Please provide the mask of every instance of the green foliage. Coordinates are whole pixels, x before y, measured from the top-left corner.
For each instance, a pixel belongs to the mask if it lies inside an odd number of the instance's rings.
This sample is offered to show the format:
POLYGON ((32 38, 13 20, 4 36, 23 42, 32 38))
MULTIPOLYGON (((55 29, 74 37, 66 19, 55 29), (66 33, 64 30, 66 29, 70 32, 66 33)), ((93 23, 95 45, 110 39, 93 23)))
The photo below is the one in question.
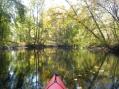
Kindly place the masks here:
POLYGON ((48 10, 44 10, 44 0, 31 0, 30 5, 31 6, 27 8, 18 0, 1 0, 0 3, 0 38, 1 42, 0 43, 7 41, 14 41, 19 43, 30 44, 60 45, 75 45, 86 46, 92 44, 110 45, 119 43, 119 34, 118 36, 119 30, 119 22, 118 17, 119 19, 118 12, 118 2, 108 1, 109 2, 96 1, 94 0, 94 2, 90 3, 90 1, 81 1, 84 3, 79 3, 82 5, 76 4, 78 5, 74 6, 67 0, 66 0, 69 5, 72 8, 66 9, 63 7, 49 8, 48 10))
POLYGON ((0 3, 0 40, 1 40, 0 44, 5 44, 3 43, 9 41, 13 38, 10 37, 11 33, 11 29, 10 25, 12 25, 12 22, 13 24, 15 17, 16 19, 15 15, 19 14, 21 17, 19 18, 23 19, 23 14, 24 16, 23 12, 24 14, 24 9, 19 9, 24 7, 19 1, 15 0, 1 0, 0 3), (21 8, 16 8, 15 6, 19 6, 21 8), (15 10, 18 10, 18 13, 15 12, 15 10))

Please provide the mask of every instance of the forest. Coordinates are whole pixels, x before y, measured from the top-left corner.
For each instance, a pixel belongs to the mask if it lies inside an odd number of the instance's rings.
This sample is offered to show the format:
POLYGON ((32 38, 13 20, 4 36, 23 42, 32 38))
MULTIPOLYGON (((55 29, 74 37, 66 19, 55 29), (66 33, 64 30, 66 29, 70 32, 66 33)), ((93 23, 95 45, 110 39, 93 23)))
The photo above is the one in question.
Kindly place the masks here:
POLYGON ((91 48, 100 47, 106 49, 114 49, 116 52, 119 47, 119 17, 119 4, 118 0, 82 0, 78 0, 76 4, 74 5, 73 6, 70 0, 65 0, 69 7, 67 10, 64 6, 58 7, 52 7, 45 10, 44 7, 45 0, 30 0, 29 6, 25 6, 22 2, 24 1, 18 0, 1 0, 0 3, 0 49, 13 49, 19 47, 37 48, 44 47, 73 47, 78 48, 76 47, 82 48, 86 47, 91 48))

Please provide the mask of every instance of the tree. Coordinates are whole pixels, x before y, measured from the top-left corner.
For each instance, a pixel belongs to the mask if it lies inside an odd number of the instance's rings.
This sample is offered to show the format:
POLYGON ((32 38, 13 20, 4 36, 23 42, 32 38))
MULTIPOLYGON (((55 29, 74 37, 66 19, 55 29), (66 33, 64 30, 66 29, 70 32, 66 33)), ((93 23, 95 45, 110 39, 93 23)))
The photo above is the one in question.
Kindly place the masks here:
POLYGON ((1 0, 0 3, 0 39, 2 42, 3 44, 3 41, 7 41, 11 39, 8 38, 10 38, 11 30, 10 32, 10 27, 11 23, 12 23, 16 22, 14 20, 16 17, 16 15, 19 15, 22 21, 24 18, 24 12, 25 14, 24 10, 25 11, 24 7, 20 1, 16 0, 1 0))

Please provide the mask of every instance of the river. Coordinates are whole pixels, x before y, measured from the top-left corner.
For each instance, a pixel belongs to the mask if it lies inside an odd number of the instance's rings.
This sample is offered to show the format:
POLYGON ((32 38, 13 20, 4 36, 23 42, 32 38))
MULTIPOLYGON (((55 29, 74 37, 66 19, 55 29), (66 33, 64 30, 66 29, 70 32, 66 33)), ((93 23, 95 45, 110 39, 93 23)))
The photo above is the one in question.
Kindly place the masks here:
POLYGON ((79 50, 71 50, 51 48, 45 48, 47 49, 37 50, 26 50, 0 51, 0 89, 43 89, 46 84, 53 74, 54 73, 58 73, 61 77, 68 89, 79 89, 79 87, 82 87, 82 89, 118 89, 119 87, 119 57, 115 56, 111 54, 99 53, 93 53, 83 49, 79 50))

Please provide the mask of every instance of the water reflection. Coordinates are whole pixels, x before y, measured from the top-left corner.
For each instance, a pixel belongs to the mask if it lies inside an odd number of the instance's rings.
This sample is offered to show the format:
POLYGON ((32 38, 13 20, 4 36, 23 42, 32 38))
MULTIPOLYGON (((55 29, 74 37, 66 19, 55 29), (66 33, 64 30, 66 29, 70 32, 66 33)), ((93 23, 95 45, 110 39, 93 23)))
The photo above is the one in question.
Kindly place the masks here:
POLYGON ((119 88, 119 58, 112 55, 100 53, 90 53, 89 51, 83 50, 72 50, 52 49, 45 49, 43 50, 34 50, 30 51, 26 50, 12 51, 8 51, 0 52, 0 89, 43 89, 48 80, 50 79, 53 73, 57 73, 60 74, 65 83, 68 88, 69 89, 117 89, 119 88))

